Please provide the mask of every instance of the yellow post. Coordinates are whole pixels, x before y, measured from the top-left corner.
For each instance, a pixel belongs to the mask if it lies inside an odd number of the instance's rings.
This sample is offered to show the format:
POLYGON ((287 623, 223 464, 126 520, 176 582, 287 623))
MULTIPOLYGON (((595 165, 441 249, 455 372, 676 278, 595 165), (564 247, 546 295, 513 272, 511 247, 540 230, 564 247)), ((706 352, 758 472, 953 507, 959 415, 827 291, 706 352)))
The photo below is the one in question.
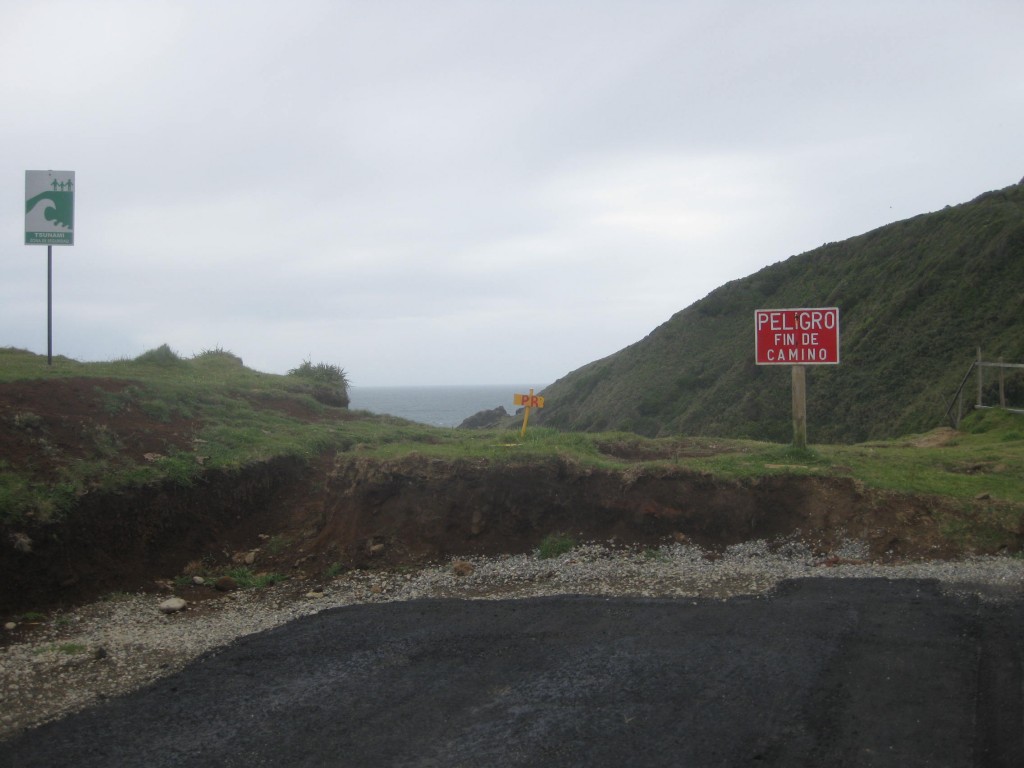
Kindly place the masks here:
MULTIPOLYGON (((524 439, 526 433, 528 421, 530 413, 530 406, 526 404, 524 411, 524 419, 520 435, 520 439, 524 439)), ((526 402, 532 402, 532 398, 534 394, 534 390, 532 387, 529 391, 530 400, 526 402)))

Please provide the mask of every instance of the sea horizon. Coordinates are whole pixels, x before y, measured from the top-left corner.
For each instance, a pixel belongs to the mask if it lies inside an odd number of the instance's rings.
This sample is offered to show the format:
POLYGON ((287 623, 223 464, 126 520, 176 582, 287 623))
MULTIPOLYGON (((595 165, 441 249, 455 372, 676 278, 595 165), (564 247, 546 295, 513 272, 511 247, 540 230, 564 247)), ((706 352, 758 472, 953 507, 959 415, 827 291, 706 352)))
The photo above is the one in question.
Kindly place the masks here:
POLYGON ((349 385, 350 410, 361 410, 383 415, 390 415, 437 427, 456 427, 469 417, 483 410, 492 410, 502 405, 510 414, 515 413, 514 395, 518 393, 528 393, 531 388, 538 393, 547 385, 464 385, 438 384, 434 385, 397 385, 367 386, 349 385))

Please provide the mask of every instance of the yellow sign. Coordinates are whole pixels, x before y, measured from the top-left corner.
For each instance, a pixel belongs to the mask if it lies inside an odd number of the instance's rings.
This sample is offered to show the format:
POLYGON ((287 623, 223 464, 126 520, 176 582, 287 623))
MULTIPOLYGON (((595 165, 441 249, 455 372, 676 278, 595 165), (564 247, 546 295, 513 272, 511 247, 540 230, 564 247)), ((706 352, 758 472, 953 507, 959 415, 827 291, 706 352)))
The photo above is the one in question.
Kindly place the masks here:
POLYGON ((524 417, 523 424, 520 435, 521 440, 525 436, 531 407, 539 408, 543 408, 544 404, 544 397, 535 395, 532 387, 528 394, 514 394, 514 404, 520 406, 524 406, 524 417))
POLYGON ((540 408, 544 408, 544 397, 542 396, 534 395, 532 389, 530 394, 514 394, 514 405, 520 406, 540 408))

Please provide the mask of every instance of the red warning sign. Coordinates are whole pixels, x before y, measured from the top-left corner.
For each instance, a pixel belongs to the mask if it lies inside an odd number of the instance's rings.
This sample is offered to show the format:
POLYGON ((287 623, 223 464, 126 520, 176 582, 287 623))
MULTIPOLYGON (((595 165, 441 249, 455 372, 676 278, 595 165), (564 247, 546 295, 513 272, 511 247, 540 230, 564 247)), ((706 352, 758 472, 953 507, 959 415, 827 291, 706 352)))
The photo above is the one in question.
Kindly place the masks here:
POLYGON ((839 364, 839 308, 800 308, 795 309, 763 309, 755 311, 755 349, 756 363, 760 365, 773 365, 777 364, 794 365, 839 364))

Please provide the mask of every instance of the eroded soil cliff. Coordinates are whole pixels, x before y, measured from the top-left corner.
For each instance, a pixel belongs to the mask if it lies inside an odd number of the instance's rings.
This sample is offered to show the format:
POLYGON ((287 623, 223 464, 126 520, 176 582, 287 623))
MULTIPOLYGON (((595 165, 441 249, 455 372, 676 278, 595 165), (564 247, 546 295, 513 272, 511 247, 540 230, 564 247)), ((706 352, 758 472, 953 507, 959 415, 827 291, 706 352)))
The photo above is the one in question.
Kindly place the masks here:
MULTIPOLYGON (((601 470, 559 457, 536 460, 440 460, 416 454, 385 460, 363 456, 355 449, 312 460, 279 459, 231 471, 206 471, 192 485, 166 483, 120 492, 85 491, 58 524, 25 519, 0 526, 0 615, 74 602, 111 592, 147 588, 197 568, 208 571, 234 563, 291 576, 315 576, 331 569, 395 566, 462 555, 529 552, 550 534, 564 533, 580 541, 593 540, 652 546, 671 541, 688 541, 713 551, 743 540, 801 538, 827 559, 846 538, 865 541, 876 559, 954 556, 963 548, 945 524, 954 517, 982 513, 987 502, 965 502, 867 490, 849 476, 776 475, 748 480, 726 480, 683 468, 644 463, 621 444, 600 447, 612 462, 601 470)), ((111 414, 103 402, 123 391, 127 383, 89 380, 88 384, 54 381, 21 388, 0 384, 3 460, 56 479, 64 462, 87 459, 104 445, 105 435, 116 435, 118 455, 138 456, 189 445, 193 424, 184 419, 162 421, 158 429, 130 409, 111 414)), ((1008 531, 992 540, 989 551, 1021 549, 1024 531, 1008 531)))

